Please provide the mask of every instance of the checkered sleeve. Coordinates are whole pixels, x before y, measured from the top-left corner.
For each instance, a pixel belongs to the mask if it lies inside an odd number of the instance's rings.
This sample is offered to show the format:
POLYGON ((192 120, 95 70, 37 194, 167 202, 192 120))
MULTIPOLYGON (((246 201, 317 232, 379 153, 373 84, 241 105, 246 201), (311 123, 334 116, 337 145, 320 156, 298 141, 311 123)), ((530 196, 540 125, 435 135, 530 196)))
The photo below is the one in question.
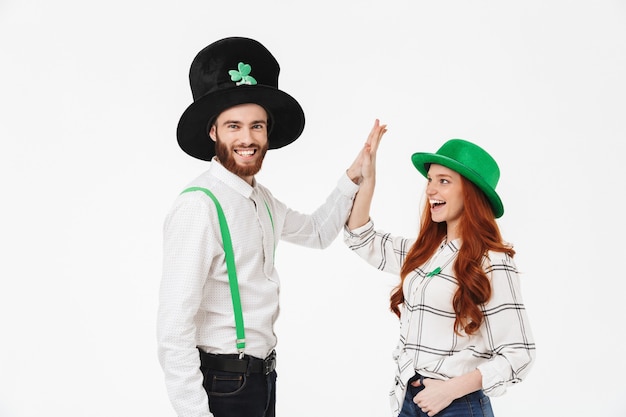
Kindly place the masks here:
POLYGON ((508 386, 522 381, 528 373, 535 357, 535 344, 527 314, 522 298, 519 275, 515 264, 512 258, 505 254, 499 253, 490 253, 486 268, 487 274, 490 278, 492 286, 492 297, 484 307, 484 322, 481 328, 481 332, 492 354, 491 359, 477 368, 482 372, 484 392, 490 396, 498 396, 504 394, 508 386))
POLYGON ((402 264, 413 242, 412 240, 392 236, 388 233, 375 230, 374 223, 370 220, 367 224, 355 229, 351 230, 344 226, 344 241, 347 246, 370 264, 380 270, 399 275, 402 264))

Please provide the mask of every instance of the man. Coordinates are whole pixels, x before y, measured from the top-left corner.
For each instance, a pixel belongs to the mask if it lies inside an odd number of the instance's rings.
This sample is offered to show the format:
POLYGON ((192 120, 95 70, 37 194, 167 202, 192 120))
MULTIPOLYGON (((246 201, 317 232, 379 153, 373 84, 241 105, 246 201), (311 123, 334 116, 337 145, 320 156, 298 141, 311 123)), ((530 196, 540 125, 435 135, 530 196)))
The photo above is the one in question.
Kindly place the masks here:
POLYGON ((325 203, 310 215, 298 213, 276 199, 253 177, 260 169, 266 151, 288 145, 299 137, 304 127, 304 114, 297 101, 278 88, 279 65, 269 51, 255 40, 244 38, 226 38, 211 44, 198 53, 191 66, 190 81, 194 101, 184 112, 179 122, 177 136, 180 147, 191 156, 211 162, 208 170, 190 183, 188 188, 176 200, 164 223, 164 257, 158 316, 158 351, 171 403, 179 417, 273 417, 275 413, 275 344, 274 324, 278 314, 279 277, 274 265, 274 255, 279 239, 314 248, 325 248, 333 242, 346 222, 360 179, 363 150, 343 175, 325 203), (223 236, 217 206, 213 196, 222 209, 233 247, 232 263, 228 264, 227 243, 223 236), (236 285, 232 287, 228 277, 236 270, 236 285), (237 311, 243 324, 237 325, 237 311))

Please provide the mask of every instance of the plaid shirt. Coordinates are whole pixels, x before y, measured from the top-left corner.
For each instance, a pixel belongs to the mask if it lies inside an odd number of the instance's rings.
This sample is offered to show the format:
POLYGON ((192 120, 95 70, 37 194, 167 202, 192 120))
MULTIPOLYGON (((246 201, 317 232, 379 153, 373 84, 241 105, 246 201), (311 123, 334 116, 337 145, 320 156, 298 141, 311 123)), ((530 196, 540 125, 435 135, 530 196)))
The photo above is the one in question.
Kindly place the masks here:
MULTIPOLYGON (((492 285, 492 295, 489 301, 482 306, 484 321, 478 333, 471 336, 454 334, 455 313, 452 304, 452 299, 458 286, 453 270, 454 262, 462 242, 458 239, 451 242, 443 242, 433 257, 406 277, 403 287, 405 302, 401 309, 399 341, 393 355, 396 365, 395 381, 390 396, 393 415, 397 416, 401 409, 409 379, 419 372, 423 376, 444 380, 465 374, 477 368, 481 371, 484 391, 489 396, 503 395, 509 385, 520 382, 528 373, 535 355, 535 345, 528 319, 522 299, 518 273, 512 258, 501 252, 490 252, 484 260, 484 269, 492 285)), ((372 221, 365 225, 352 231, 345 229, 345 242, 353 251, 380 270, 399 275, 403 261, 415 240, 395 237, 375 230, 372 221)))

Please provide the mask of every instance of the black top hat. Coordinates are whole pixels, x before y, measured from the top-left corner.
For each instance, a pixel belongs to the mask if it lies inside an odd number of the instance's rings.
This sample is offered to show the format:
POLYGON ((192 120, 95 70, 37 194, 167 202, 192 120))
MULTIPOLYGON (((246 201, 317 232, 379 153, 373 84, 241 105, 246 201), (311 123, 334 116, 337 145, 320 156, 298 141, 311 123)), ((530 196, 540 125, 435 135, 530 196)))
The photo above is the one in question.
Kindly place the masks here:
POLYGON ((186 153, 198 159, 209 160, 215 155, 214 143, 208 136, 209 123, 223 111, 233 106, 246 103, 254 103, 264 107, 270 120, 270 129, 268 135, 269 149, 276 149, 290 144, 301 135, 305 122, 303 110, 297 101, 290 95, 278 89, 279 64, 273 56, 262 44, 252 39, 240 37, 230 37, 212 43, 199 52, 191 64, 189 77, 194 102, 185 110, 180 119, 177 130, 177 137, 179 145, 186 153))

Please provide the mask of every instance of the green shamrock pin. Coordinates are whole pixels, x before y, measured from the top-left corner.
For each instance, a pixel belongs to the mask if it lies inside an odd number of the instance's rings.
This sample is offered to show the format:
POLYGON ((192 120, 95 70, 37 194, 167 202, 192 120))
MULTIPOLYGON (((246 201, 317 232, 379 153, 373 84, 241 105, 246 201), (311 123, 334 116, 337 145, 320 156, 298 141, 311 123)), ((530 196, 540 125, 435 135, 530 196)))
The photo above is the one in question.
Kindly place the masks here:
POLYGON ((238 62, 238 70, 229 70, 229 74, 232 81, 235 81, 237 86, 244 84, 249 85, 256 85, 257 83, 256 79, 249 75, 251 71, 251 67, 249 64, 245 64, 242 62, 238 62))

